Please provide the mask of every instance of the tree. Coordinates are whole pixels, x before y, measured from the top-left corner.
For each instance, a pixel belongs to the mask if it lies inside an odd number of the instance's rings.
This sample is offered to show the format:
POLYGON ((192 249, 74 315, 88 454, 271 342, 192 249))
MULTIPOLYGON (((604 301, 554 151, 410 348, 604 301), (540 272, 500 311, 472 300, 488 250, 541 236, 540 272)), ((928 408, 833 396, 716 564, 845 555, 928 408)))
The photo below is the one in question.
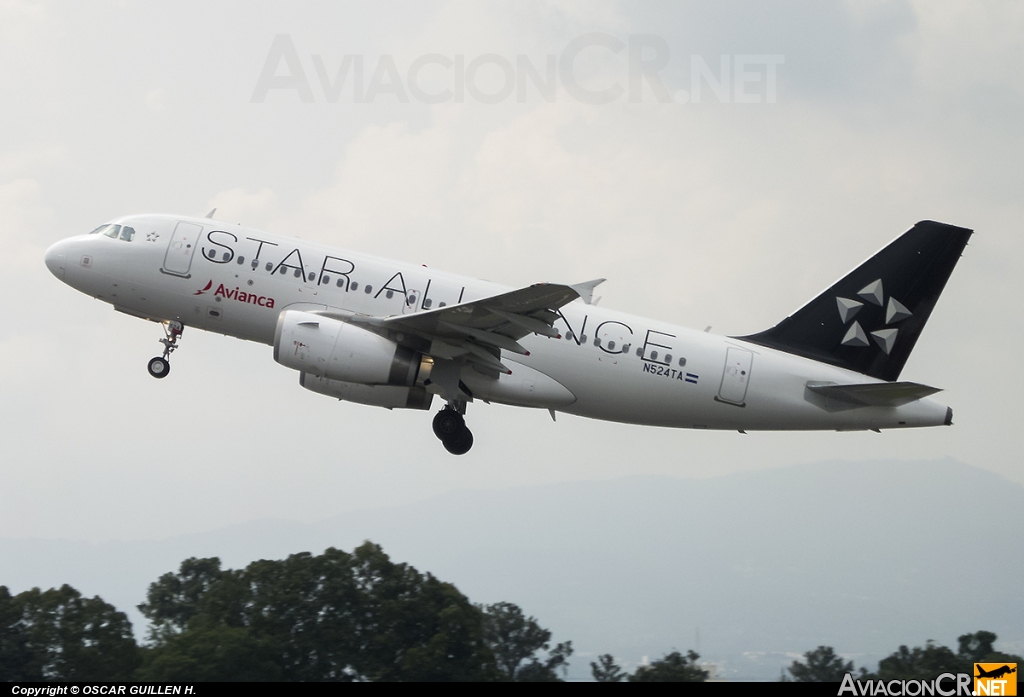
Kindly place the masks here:
POLYGON ((199 602, 222 577, 219 558, 198 559, 194 557, 182 561, 177 574, 166 573, 150 586, 147 593, 147 602, 136 606, 150 622, 150 639, 159 640, 184 631, 189 621, 199 610, 199 602))
POLYGON ((0 681, 8 682, 15 681, 42 681, 41 666, 34 665, 32 648, 22 619, 21 603, 12 596, 6 586, 0 586, 0 681))
POLYGON ((834 649, 829 646, 819 646, 817 649, 804 653, 806 664, 795 660, 788 670, 796 682, 841 682, 846 673, 854 671, 853 661, 844 663, 841 657, 835 654, 834 649))
POLYGON ((877 673, 871 676, 883 680, 923 680, 932 679, 942 673, 971 672, 972 666, 968 667, 963 659, 955 654, 946 646, 938 645, 932 640, 928 640, 925 646, 911 649, 902 644, 897 651, 880 661, 877 673))
POLYGON ((0 680, 64 680, 83 681, 130 680, 139 661, 138 651, 127 616, 98 597, 84 598, 77 590, 66 584, 59 588, 45 591, 35 588, 12 597, 6 587, 0 587, 0 659, 0 680))
POLYGON ((1016 655, 1005 653, 995 650, 994 645, 998 635, 983 630, 958 637, 958 654, 965 662, 970 664, 969 668, 973 671, 973 663, 984 662, 1024 663, 1024 658, 1016 655))
POLYGON ((666 654, 663 658, 653 662, 648 666, 641 666, 627 679, 631 682, 702 682, 707 680, 709 672, 699 668, 697 662, 699 655, 690 649, 685 656, 676 651, 666 654))
POLYGON ((541 628, 534 617, 526 617, 520 608, 513 603, 502 602, 481 607, 484 619, 484 634, 487 645, 494 657, 498 671, 506 680, 529 682, 547 682, 559 680, 557 672, 560 668, 564 672, 568 666, 568 658, 573 652, 571 642, 560 643, 550 650, 551 631, 541 628), (542 659, 535 654, 541 651, 549 651, 547 658, 542 659))
POLYGON ((351 554, 331 548, 318 557, 304 552, 279 561, 260 560, 241 570, 221 570, 217 559, 185 561, 178 574, 166 574, 153 584, 141 609, 157 626, 142 674, 148 680, 177 680, 202 675, 210 679, 265 679, 320 681, 382 680, 486 680, 499 676, 493 656, 484 639, 483 615, 458 589, 410 566, 392 562, 379 546, 366 542, 351 554))
POLYGON ((614 657, 610 654, 605 654, 598 657, 598 661, 590 663, 592 675, 597 682, 619 682, 625 679, 627 675, 614 661, 614 657))
POLYGON ((881 660, 876 672, 869 673, 861 667, 861 677, 870 679, 894 680, 930 680, 942 673, 973 673, 973 663, 978 662, 1024 662, 1020 657, 995 651, 994 646, 997 637, 994 633, 982 630, 974 633, 961 635, 958 639, 958 651, 955 653, 949 648, 928 639, 923 647, 909 648, 902 644, 897 651, 881 660))

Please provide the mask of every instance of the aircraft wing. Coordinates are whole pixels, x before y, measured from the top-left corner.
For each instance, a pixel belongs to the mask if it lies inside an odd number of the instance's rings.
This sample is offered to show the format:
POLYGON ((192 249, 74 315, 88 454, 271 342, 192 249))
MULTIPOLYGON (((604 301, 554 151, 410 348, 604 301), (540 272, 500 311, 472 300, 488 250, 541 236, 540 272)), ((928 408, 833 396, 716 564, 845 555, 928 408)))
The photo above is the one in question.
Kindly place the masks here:
POLYGON ((446 307, 423 311, 409 315, 398 315, 370 322, 379 329, 413 334, 431 342, 431 354, 440 359, 463 358, 487 371, 511 372, 500 360, 500 349, 528 356, 528 352, 517 340, 534 333, 557 338, 560 333, 553 327, 559 308, 579 298, 589 302, 594 287, 605 279, 574 285, 541 283, 493 296, 446 307))

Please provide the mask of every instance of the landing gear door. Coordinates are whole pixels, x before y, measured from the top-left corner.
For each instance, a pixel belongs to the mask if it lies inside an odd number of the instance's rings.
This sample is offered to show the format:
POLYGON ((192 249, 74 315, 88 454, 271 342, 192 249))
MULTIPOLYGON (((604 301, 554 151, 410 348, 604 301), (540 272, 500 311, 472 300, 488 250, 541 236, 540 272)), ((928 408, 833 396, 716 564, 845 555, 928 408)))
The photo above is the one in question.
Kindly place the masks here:
POLYGON ((718 400, 743 407, 750 379, 753 353, 747 350, 730 347, 727 352, 723 375, 718 396, 718 400))
POLYGON ((202 226, 193 223, 179 222, 176 226, 168 246, 162 269, 166 273, 181 276, 188 278, 192 259, 199 242, 202 226))

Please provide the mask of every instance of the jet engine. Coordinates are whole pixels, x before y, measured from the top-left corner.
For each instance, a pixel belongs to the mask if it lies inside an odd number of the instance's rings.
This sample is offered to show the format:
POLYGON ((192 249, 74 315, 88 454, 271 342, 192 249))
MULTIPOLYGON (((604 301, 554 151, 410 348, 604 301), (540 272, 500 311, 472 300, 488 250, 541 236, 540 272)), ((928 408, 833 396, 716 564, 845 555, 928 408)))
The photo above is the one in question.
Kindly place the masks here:
POLYGON ((422 387, 415 386, 411 387, 391 385, 365 385, 319 377, 306 373, 300 373, 300 385, 314 392, 347 401, 390 409, 415 409, 426 410, 430 409, 433 396, 422 387))
POLYGON ((302 311, 284 311, 279 314, 274 343, 274 359, 280 364, 314 377, 363 385, 397 386, 410 387, 415 384, 422 358, 418 353, 399 346, 391 340, 346 322, 302 311))

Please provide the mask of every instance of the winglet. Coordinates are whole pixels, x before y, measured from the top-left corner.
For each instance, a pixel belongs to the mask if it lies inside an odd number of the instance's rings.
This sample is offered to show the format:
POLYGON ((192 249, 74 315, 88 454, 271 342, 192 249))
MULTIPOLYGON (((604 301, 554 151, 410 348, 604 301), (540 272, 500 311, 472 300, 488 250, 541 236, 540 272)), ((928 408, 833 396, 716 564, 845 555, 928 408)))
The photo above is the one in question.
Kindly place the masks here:
POLYGON ((569 287, 578 293, 581 299, 587 304, 592 304, 593 298, 593 292, 596 287, 608 279, 603 278, 597 279, 577 284, 570 285, 569 287))
POLYGON ((211 220, 216 212, 217 208, 215 206, 205 217, 206 218, 211 220))

